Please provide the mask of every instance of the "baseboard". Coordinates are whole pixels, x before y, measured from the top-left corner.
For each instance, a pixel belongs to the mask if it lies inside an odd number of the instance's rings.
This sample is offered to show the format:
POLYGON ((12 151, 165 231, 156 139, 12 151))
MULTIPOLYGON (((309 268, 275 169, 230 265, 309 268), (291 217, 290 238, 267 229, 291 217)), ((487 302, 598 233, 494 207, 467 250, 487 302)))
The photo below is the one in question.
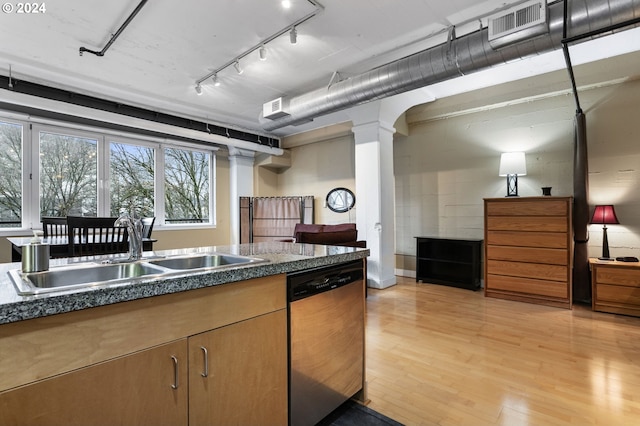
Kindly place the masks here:
POLYGON ((416 271, 414 270, 399 269, 395 269, 395 275, 403 277, 415 278, 416 276, 416 271))

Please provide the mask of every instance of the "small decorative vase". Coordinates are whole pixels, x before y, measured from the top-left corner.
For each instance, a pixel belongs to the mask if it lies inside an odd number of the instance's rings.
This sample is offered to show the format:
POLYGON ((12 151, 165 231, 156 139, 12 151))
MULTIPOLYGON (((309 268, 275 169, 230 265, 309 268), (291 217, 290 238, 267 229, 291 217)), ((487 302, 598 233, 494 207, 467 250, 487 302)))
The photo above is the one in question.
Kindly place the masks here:
POLYGON ((542 187, 542 195, 547 196, 551 196, 551 191, 552 187, 542 187))

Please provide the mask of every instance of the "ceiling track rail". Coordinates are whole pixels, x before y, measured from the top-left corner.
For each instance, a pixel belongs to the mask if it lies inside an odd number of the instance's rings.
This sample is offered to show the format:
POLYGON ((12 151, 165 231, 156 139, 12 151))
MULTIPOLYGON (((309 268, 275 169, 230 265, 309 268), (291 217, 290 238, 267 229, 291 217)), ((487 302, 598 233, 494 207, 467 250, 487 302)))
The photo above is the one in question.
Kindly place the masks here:
POLYGON ((292 29, 314 17, 322 11, 324 10, 324 6, 315 0, 306 0, 316 8, 315 10, 266 38, 239 55, 235 57, 226 63, 196 80, 195 85, 199 86, 206 80, 213 77, 223 70, 233 65, 240 60, 262 47, 266 44, 283 35, 292 29))
POLYGON ((146 4, 148 0, 142 0, 135 9, 129 16, 116 32, 111 37, 107 44, 103 48, 101 51, 97 51, 91 50, 83 46, 79 48, 79 55, 82 56, 84 52, 90 53, 100 57, 104 56, 106 52, 130 23, 134 18, 140 11, 145 4, 146 4))

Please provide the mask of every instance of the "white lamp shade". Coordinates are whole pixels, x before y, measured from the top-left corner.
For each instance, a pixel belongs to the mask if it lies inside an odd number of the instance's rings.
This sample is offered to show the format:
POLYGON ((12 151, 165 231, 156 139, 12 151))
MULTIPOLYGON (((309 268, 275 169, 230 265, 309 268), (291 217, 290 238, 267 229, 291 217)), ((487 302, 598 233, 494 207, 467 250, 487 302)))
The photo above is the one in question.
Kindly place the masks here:
POLYGON ((516 175, 521 176, 526 175, 526 161, 524 152, 512 152, 510 153, 502 153, 500 161, 499 176, 516 175))

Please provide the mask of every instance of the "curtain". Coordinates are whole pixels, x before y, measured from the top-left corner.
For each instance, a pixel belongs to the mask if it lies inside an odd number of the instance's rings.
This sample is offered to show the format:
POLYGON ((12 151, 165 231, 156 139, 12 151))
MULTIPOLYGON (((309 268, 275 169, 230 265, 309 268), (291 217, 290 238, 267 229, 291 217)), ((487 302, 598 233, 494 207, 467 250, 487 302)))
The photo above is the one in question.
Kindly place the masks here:
POLYGON ((280 241, 292 238, 296 223, 313 223, 313 196, 291 196, 289 197, 240 197, 240 243, 272 241, 280 241))

